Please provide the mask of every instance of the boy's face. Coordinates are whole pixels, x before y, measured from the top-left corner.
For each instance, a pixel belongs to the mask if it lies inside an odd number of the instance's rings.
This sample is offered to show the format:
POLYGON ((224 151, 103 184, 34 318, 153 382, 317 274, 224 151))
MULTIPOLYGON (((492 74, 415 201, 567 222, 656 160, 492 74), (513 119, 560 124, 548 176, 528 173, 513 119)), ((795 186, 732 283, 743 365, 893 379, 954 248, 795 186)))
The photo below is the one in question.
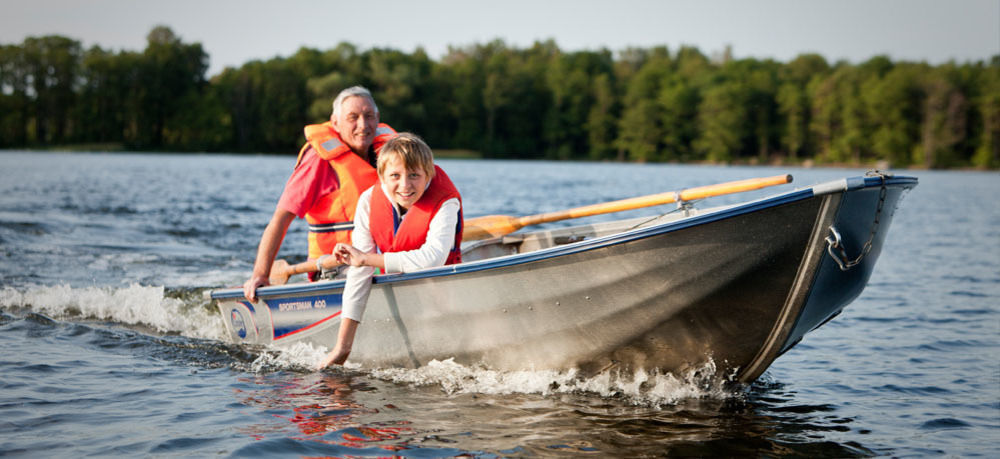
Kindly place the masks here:
POLYGON ((425 171, 420 168, 414 169, 408 169, 399 157, 388 162, 382 174, 381 179, 394 202, 404 209, 408 209, 421 198, 428 183, 428 177, 425 171))

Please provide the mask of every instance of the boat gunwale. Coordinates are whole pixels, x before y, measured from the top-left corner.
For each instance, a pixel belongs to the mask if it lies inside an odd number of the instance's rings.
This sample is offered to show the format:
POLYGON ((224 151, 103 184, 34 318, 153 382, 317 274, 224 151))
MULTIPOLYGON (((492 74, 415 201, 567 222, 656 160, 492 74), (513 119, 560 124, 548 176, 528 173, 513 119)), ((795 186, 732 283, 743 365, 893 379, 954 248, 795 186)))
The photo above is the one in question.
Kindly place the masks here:
MULTIPOLYGON (((885 185, 911 187, 917 184, 917 178, 908 176, 888 176, 884 178, 876 176, 848 178, 826 182, 738 204, 702 214, 643 228, 638 228, 587 240, 545 248, 531 252, 507 255, 464 263, 426 269, 410 273, 397 273, 373 276, 373 284, 386 284, 497 269, 545 260, 622 244, 742 215, 777 206, 799 201, 834 192, 848 191, 885 185)), ((343 288, 345 280, 337 280, 262 287, 257 290, 260 299, 296 294, 314 293, 343 288)), ((233 299, 244 299, 243 291, 240 287, 210 291, 210 298, 214 300, 233 299)))

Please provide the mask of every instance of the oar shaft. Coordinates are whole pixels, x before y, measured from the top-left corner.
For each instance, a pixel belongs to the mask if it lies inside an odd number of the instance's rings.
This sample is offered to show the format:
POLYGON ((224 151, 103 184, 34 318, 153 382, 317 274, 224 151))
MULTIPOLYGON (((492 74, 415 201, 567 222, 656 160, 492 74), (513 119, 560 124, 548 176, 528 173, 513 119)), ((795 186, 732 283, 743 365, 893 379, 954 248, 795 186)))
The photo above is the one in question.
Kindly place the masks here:
POLYGON ((707 197, 729 194, 754 190, 772 186, 786 184, 792 182, 792 176, 788 174, 768 177, 748 179, 692 188, 684 190, 679 193, 682 201, 688 201, 700 199, 707 197))
POLYGON ((677 193, 673 192, 662 193, 585 206, 565 210, 522 217, 517 219, 517 225, 521 227, 568 219, 579 218, 607 213, 617 212, 671 203, 676 201, 677 193))
POLYGON ((792 175, 785 174, 777 176, 748 179, 686 189, 679 192, 667 192, 584 206, 565 210, 522 217, 517 219, 516 226, 521 227, 562 220, 616 212, 672 203, 678 200, 685 201, 690 201, 713 196, 749 191, 771 186, 785 184, 792 181, 792 175))

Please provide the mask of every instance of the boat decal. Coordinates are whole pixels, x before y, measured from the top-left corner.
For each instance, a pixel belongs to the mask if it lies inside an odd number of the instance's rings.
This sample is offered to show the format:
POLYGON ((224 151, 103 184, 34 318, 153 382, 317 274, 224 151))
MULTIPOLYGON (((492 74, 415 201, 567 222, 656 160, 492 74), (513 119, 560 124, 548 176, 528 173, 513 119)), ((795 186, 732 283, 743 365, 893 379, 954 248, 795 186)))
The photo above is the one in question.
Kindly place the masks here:
POLYGON ((231 322, 233 329, 236 333, 241 339, 245 339, 247 335, 247 332, 245 324, 238 310, 233 308, 231 312, 231 322))
POLYGON ((247 339, 251 331, 255 334, 259 334, 259 328, 256 323, 255 314, 255 310, 252 304, 246 301, 238 301, 230 312, 230 322, 233 332, 241 339, 247 339), (237 306, 242 306, 242 310, 237 306), (249 328, 247 323, 249 318, 249 328))
POLYGON ((324 295, 270 299, 263 301, 272 312, 271 317, 274 340, 279 340, 300 333, 318 326, 341 314, 342 294, 325 294, 324 295))

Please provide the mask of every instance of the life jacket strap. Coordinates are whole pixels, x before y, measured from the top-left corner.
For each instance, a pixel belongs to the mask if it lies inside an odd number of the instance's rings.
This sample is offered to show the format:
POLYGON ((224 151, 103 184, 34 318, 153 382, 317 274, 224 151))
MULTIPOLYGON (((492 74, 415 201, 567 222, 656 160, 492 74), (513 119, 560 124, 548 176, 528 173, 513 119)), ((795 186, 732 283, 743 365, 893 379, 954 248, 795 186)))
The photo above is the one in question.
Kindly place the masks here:
POLYGON ((348 221, 344 222, 337 222, 322 224, 309 225, 309 231, 315 233, 326 233, 342 231, 350 231, 354 229, 354 225, 353 221, 348 221))

